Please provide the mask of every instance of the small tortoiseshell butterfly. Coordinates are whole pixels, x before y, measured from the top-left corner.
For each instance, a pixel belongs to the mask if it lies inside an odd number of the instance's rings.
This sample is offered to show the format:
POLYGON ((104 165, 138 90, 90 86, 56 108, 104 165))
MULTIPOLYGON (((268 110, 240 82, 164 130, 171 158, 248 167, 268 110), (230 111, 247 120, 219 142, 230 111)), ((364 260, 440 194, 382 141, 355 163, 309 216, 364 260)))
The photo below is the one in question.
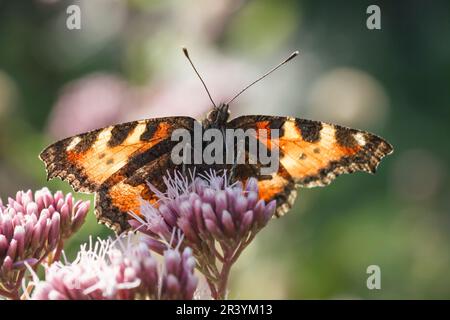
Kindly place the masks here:
MULTIPOLYGON (((45 163, 48 179, 58 177, 69 182, 76 192, 96 193, 95 212, 98 220, 120 233, 129 229, 129 212, 139 213, 142 198, 154 204, 158 198, 150 191, 147 181, 163 192, 165 188, 163 177, 167 171, 182 170, 181 165, 175 165, 171 160, 171 150, 177 142, 171 140, 171 134, 176 129, 183 128, 192 132, 197 120, 190 117, 166 117, 129 122, 111 126, 64 139, 47 147, 39 156, 45 163)), ((314 187, 327 185, 339 175, 359 171, 374 173, 381 159, 393 151, 393 147, 383 139, 371 133, 327 123, 290 117, 254 115, 238 117, 229 121, 229 102, 216 107, 213 100, 214 107, 201 123, 203 128, 232 129, 268 129, 269 137, 265 142, 279 147, 279 168, 277 172, 268 177, 259 175, 258 164, 240 164, 235 166, 219 165, 192 165, 199 172, 214 169, 226 169, 233 170, 233 181, 244 181, 253 176, 258 178, 260 197, 267 201, 275 199, 277 203, 277 216, 283 215, 292 205, 296 197, 298 187, 314 187), (274 129, 279 129, 279 138, 270 140, 270 132, 274 129)), ((287 59, 257 80, 253 84, 291 59, 299 53, 295 52, 287 59)), ((188 55, 187 50, 183 49, 187 58, 198 74, 188 55)), ((230 101, 230 102, 250 86, 250 84, 230 101)))

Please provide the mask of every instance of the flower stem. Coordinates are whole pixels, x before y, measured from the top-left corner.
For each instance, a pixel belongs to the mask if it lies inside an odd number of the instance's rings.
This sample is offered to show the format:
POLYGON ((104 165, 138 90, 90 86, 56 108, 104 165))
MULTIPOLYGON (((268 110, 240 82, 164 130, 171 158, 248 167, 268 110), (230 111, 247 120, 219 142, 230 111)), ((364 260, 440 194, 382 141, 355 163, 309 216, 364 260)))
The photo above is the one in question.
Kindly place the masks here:
POLYGON ((206 280, 211 293, 211 296, 214 297, 212 298, 216 300, 218 299, 217 297, 218 295, 215 284, 211 280, 207 279, 206 280))
POLYGON ((219 283, 216 297, 214 298, 217 300, 223 300, 226 298, 228 281, 231 268, 231 267, 233 263, 232 259, 229 256, 225 261, 223 265, 221 270, 219 283))
POLYGON ((58 245, 55 251, 54 252, 53 256, 51 260, 50 262, 49 260, 49 265, 56 261, 59 261, 64 247, 64 240, 61 238, 58 243, 58 245))

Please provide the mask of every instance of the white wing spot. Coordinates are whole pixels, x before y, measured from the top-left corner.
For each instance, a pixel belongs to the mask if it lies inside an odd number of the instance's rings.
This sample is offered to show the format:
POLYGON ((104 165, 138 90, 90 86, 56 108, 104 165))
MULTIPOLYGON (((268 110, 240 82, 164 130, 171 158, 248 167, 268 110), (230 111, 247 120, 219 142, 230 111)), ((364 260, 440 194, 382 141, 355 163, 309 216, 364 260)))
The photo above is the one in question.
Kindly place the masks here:
POLYGON ((66 149, 68 151, 69 151, 75 148, 77 144, 81 141, 81 138, 79 137, 74 137, 70 142, 66 149))
POLYGON ((357 141, 360 146, 364 146, 366 144, 366 140, 363 133, 359 132, 355 134, 354 133, 354 137, 356 141, 357 141))

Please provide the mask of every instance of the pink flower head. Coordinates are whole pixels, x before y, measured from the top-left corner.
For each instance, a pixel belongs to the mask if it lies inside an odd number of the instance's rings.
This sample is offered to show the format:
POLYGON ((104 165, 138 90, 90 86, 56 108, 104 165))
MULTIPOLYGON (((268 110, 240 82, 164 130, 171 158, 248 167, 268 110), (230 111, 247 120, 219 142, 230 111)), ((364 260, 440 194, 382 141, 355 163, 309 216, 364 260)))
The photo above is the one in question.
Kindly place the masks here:
MULTIPOLYGON (((208 175, 188 178, 184 177, 178 171, 164 178, 168 190, 163 194, 151 186, 153 192, 159 197, 158 209, 147 203, 143 203, 141 211, 145 217, 134 216, 136 220, 131 220, 130 224, 136 229, 149 236, 147 243, 154 250, 160 253, 166 242, 172 245, 185 245, 191 247, 196 258, 199 269, 209 281, 213 296, 220 297, 213 292, 220 289, 212 287, 224 280, 224 276, 215 263, 220 262, 228 270, 246 246, 251 242, 254 237, 268 222, 275 212, 277 202, 273 201, 266 204, 264 200, 259 198, 257 180, 251 177, 244 185, 240 182, 229 184, 225 174, 221 176, 214 173, 208 175)), ((223 292, 219 295, 223 297, 223 292)))
POLYGON ((46 269, 46 281, 36 281, 36 287, 31 299, 40 300, 118 300, 141 299, 192 299, 197 283, 197 279, 194 274, 195 263, 190 251, 186 248, 181 256, 177 250, 168 249, 165 253, 164 273, 159 272, 160 267, 144 242, 136 241, 134 236, 130 235, 113 240, 109 239, 105 241, 100 240, 94 245, 82 246, 75 261, 70 264, 59 262, 53 264, 46 269))
POLYGON ((0 199, 0 294, 16 298, 18 289, 26 270, 25 263, 34 266, 41 262, 53 251, 54 256, 59 256, 63 241, 79 229, 83 223, 89 208, 89 201, 79 201, 75 203, 71 194, 64 196, 61 190, 52 195, 46 187, 33 193, 30 190, 26 192, 18 191, 15 198, 9 198, 5 207, 0 199))

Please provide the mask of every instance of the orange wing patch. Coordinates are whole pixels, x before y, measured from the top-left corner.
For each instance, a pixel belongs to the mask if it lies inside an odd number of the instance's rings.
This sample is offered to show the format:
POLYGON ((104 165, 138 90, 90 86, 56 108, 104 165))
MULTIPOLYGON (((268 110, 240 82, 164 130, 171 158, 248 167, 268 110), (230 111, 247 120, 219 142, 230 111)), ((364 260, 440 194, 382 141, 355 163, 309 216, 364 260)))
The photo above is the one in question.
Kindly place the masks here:
POLYGON ((278 142, 281 154, 280 162, 292 177, 296 184, 306 187, 324 186, 330 184, 339 174, 361 171, 375 173, 377 167, 382 158, 393 151, 392 146, 384 140, 375 135, 366 132, 330 124, 298 119, 288 118, 283 126, 283 133, 278 142))
MULTIPOLYGON (((179 169, 171 163, 170 156, 170 152, 166 152, 146 163, 140 163, 135 161, 141 157, 132 159, 127 166, 131 166, 136 165, 137 169, 128 174, 121 172, 114 174, 123 178, 121 179, 115 178, 114 175, 107 180, 98 191, 98 201, 96 207, 96 214, 99 220, 115 230, 126 230, 128 226, 127 221, 129 217, 126 213, 132 213, 140 216, 144 215, 141 211, 141 201, 144 200, 157 207, 157 197, 150 189, 148 184, 149 182, 159 190, 163 191, 165 187, 163 178, 169 170, 179 169)), ((166 147, 163 144, 159 146, 166 147)))
POLYGON ((76 191, 87 192, 93 192, 112 175, 127 164, 128 160, 132 155, 145 152, 163 140, 168 138, 174 128, 172 117, 161 121, 149 120, 137 121, 120 125, 107 127, 77 136, 65 139, 50 146, 41 153, 40 157, 45 162, 49 178, 58 177, 69 182, 76 191), (116 135, 121 135, 120 139, 116 135))
MULTIPOLYGON (((98 138, 93 145, 89 149, 78 152, 75 148, 67 148, 67 157, 68 161, 77 165, 87 177, 89 182, 99 186, 107 179, 125 165, 131 155, 137 152, 143 152, 149 149, 169 136, 168 124, 163 122, 159 123, 156 127, 153 137, 146 142, 139 139, 146 130, 146 122, 138 122, 138 123, 130 132, 122 144, 113 147, 109 147, 107 142, 111 140, 114 126, 108 127, 104 129, 99 133, 98 138)), ((77 141, 80 137, 75 137, 73 141, 77 141)))
MULTIPOLYGON (((267 139, 258 139, 269 148, 279 147, 280 157, 280 169, 286 177, 286 172, 295 183, 305 187, 323 186, 328 184, 339 174, 353 172, 359 170, 374 173, 382 157, 392 152, 392 146, 381 138, 369 133, 336 125, 314 121, 292 118, 270 117, 259 117, 265 120, 256 121, 252 124, 247 120, 248 127, 253 126, 257 129, 280 130, 280 138, 271 138, 270 132, 267 139)), ((237 126, 241 121, 235 121, 246 117, 242 117, 234 120, 237 126)))
MULTIPOLYGON (((318 137, 312 141, 303 140, 301 128, 296 124, 295 119, 289 119, 283 125, 284 135, 277 141, 273 141, 274 144, 278 144, 281 153, 280 162, 293 178, 296 182, 301 183, 308 177, 315 177, 320 178, 322 170, 326 168, 332 163, 338 162, 347 157, 351 157, 361 151, 365 145, 365 136, 361 133, 351 132, 350 129, 346 129, 328 124, 322 123, 318 137), (338 142, 336 135, 339 130, 347 131, 346 134, 350 136, 355 135, 358 139, 354 138, 354 143, 348 144, 342 144, 338 142)), ((325 185, 331 182, 330 177, 323 177, 310 182, 306 182, 305 186, 311 187, 316 186, 325 185)))
POLYGON ((95 202, 95 213, 98 221, 104 224, 119 233, 128 229, 129 228, 128 219, 130 218, 129 213, 141 215, 140 209, 141 205, 141 196, 147 186, 144 184, 137 186, 130 186, 122 181, 108 188, 102 188, 96 193, 95 202))

